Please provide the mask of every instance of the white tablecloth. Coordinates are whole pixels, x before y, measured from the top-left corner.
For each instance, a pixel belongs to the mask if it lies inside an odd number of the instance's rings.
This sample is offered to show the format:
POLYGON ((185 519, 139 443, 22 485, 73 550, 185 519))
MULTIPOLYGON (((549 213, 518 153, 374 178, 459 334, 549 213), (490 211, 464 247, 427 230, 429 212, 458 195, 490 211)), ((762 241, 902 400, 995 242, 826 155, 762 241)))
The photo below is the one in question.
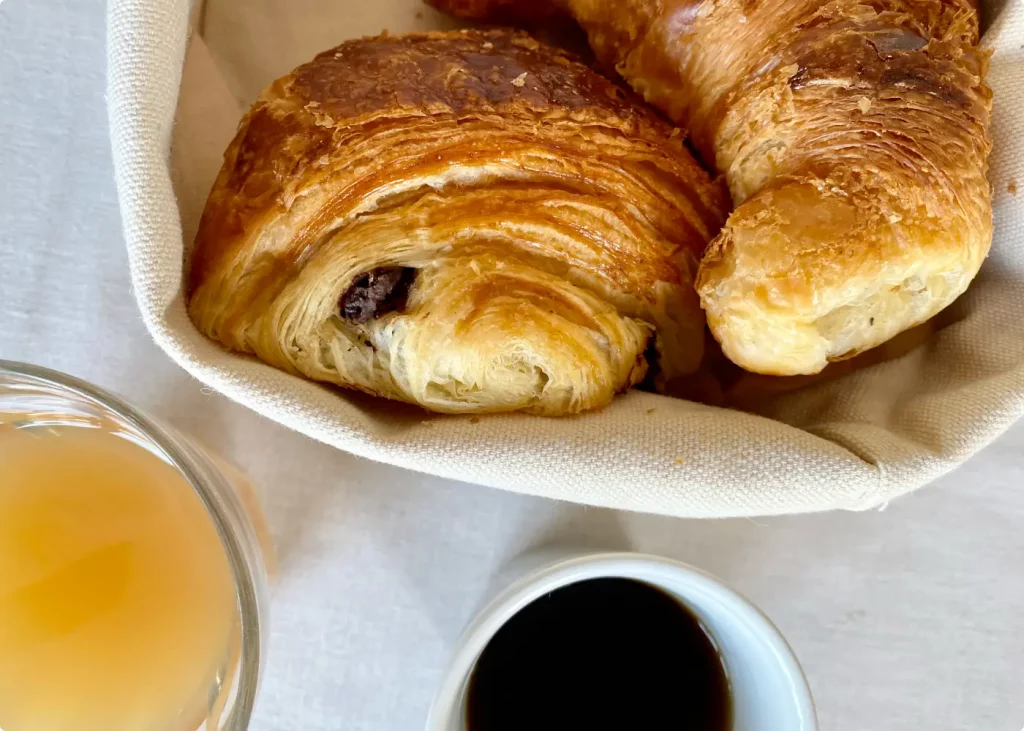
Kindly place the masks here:
POLYGON ((729 580, 764 609, 786 634, 806 669, 824 731, 950 730, 1018 731, 1024 720, 1024 423, 941 483, 875 512, 750 521, 692 522, 578 507, 446 481, 369 463, 305 439, 207 391, 171 363, 149 340, 132 301, 113 185, 104 102, 104 8, 102 0, 8 0, 0 6, 0 357, 31 361, 93 380, 189 430, 246 469, 259 484, 282 564, 274 595, 269 659, 253 729, 402 731, 420 728, 448 654, 498 566, 524 549, 544 542, 648 551, 692 562, 729 580))

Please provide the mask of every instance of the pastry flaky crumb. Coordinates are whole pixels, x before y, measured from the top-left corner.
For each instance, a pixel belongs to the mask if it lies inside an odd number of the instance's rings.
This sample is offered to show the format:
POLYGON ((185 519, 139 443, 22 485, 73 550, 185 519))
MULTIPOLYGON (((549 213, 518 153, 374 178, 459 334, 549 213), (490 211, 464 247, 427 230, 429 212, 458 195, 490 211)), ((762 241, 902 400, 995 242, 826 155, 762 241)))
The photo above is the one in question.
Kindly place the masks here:
POLYGON ((864 96, 862 96, 858 101, 858 107, 863 114, 867 114, 871 107, 871 100, 864 96))
POLYGON ((525 86, 527 74, 528 73, 524 72, 511 81, 512 85, 521 88, 525 86))

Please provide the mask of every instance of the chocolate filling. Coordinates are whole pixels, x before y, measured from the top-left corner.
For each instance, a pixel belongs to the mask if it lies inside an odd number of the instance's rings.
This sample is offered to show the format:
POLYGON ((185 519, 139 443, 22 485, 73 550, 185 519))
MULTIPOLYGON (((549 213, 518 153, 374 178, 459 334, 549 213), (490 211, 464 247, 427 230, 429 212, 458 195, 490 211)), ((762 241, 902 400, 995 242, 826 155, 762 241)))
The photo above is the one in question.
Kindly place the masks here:
POLYGON ((416 269, 408 267, 381 267, 358 276, 353 283, 339 298, 339 311, 342 318, 352 323, 361 324, 389 312, 401 310, 405 307, 408 293, 416 274, 416 269))
POLYGON ((658 349, 656 335, 651 335, 648 341, 644 352, 642 358, 646 360, 648 365, 648 369, 643 380, 636 384, 636 388, 646 391, 655 392, 659 392, 657 381, 661 372, 660 365, 660 353, 658 349))

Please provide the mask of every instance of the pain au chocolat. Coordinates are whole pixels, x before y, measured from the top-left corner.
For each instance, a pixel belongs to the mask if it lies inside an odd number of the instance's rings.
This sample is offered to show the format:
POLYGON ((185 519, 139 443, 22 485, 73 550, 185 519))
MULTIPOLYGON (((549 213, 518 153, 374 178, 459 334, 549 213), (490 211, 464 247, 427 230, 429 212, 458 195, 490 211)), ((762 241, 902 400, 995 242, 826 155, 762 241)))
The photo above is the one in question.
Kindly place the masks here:
POLYGON ((698 368, 705 325, 693 284, 701 254, 727 214, 727 194, 693 161, 680 132, 648 110, 636 97, 567 55, 516 31, 474 30, 370 38, 346 42, 272 83, 243 118, 206 205, 190 264, 187 308, 199 330, 232 350, 254 354, 271 365, 309 378, 452 413, 514 411, 560 416, 598 407, 646 377, 662 389, 698 368))

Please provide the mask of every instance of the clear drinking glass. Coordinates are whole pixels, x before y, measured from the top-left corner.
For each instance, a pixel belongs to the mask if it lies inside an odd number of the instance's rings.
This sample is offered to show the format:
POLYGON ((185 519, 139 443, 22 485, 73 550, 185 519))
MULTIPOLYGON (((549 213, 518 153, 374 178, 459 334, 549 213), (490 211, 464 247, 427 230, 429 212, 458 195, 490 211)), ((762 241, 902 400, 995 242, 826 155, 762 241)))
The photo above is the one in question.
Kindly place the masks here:
POLYGON ((167 424, 144 413, 118 397, 88 383, 62 373, 27 364, 0 360, 0 428, 49 429, 56 427, 99 426, 142 447, 174 468, 199 497, 220 539, 233 576, 238 615, 236 650, 225 657, 209 695, 209 708, 203 710, 206 718, 198 728, 203 731, 242 731, 248 727, 261 675, 267 638, 268 580, 273 555, 265 525, 248 480, 238 471, 167 424))

